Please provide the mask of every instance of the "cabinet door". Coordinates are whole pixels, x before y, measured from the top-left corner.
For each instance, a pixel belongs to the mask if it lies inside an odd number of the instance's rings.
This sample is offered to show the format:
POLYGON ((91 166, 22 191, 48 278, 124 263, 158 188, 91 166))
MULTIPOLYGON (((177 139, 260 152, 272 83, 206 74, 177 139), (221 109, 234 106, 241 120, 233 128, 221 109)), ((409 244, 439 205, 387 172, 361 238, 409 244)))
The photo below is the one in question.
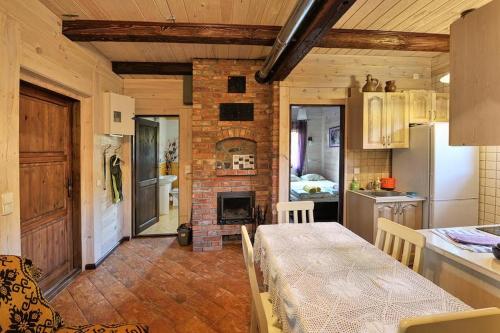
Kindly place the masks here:
POLYGON ((432 105, 432 93, 424 90, 421 91, 415 90, 409 92, 410 112, 410 123, 428 123, 430 119, 431 115, 432 105))
POLYGON ((388 219, 394 222, 397 222, 397 216, 398 208, 397 210, 398 204, 396 203, 381 203, 376 205, 376 211, 377 213, 376 220, 381 217, 384 218, 388 219))
POLYGON ((386 127, 385 104, 385 93, 363 93, 363 100, 363 149, 378 149, 385 148, 386 138, 386 127))
POLYGON ((447 93, 434 93, 433 100, 434 105, 433 110, 433 121, 438 122, 448 122, 449 120, 449 94, 447 93))
POLYGON ((386 119, 387 137, 386 142, 387 148, 409 148, 409 99, 408 94, 403 92, 404 93, 386 93, 386 119))
POLYGON ((422 207, 420 202, 402 202, 400 206, 398 213, 398 223, 399 223, 412 229, 422 229, 422 207))

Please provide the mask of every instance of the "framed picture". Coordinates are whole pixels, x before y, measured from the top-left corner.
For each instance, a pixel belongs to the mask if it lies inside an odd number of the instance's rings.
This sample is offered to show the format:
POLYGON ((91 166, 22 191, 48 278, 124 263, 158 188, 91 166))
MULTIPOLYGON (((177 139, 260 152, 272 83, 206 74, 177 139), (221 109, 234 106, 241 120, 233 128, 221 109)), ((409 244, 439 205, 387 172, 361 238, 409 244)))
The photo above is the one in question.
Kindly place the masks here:
POLYGON ((340 126, 337 126, 329 128, 329 147, 339 147, 340 145, 340 126))

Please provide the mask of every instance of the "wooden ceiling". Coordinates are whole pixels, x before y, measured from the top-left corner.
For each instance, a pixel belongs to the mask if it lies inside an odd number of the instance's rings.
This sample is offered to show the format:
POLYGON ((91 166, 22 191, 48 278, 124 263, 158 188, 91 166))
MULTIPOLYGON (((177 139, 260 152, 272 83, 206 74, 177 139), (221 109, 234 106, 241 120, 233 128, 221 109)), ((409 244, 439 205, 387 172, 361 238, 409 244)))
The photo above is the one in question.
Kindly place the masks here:
MULTIPOLYGON (((263 25, 283 25, 294 6, 297 0, 39 0, 60 17, 66 14, 78 15, 78 19, 125 20, 171 22, 171 18, 175 16, 175 22, 202 23, 250 24, 263 25)), ((358 0, 333 28, 405 31, 437 33, 449 33, 449 26, 466 9, 480 7, 492 0, 358 0)), ((189 62, 194 58, 236 58, 247 59, 264 58, 271 47, 262 46, 181 44, 105 42, 92 42, 91 45, 113 61, 136 61, 189 62)), ((432 57, 438 54, 431 52, 418 52, 315 48, 312 53, 342 54, 418 56, 432 57)))

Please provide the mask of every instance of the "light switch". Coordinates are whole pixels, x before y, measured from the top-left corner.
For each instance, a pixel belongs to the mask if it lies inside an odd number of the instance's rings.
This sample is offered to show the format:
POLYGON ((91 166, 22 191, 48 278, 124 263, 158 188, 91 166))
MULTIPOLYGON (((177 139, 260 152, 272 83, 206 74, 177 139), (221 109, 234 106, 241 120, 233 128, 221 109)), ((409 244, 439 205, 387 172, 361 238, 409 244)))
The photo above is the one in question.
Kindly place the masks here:
POLYGON ((186 165, 185 168, 184 173, 186 174, 190 174, 191 172, 191 165, 186 165))
POLYGON ((354 168, 354 172, 353 172, 355 175, 360 174, 360 168, 354 168))
POLYGON ((413 75, 413 79, 417 80, 420 79, 420 74, 418 73, 414 73, 413 75))
POLYGON ((1 213, 0 215, 8 215, 13 213, 14 207, 14 197, 12 192, 6 192, 8 193, 3 193, 1 196, 1 213))

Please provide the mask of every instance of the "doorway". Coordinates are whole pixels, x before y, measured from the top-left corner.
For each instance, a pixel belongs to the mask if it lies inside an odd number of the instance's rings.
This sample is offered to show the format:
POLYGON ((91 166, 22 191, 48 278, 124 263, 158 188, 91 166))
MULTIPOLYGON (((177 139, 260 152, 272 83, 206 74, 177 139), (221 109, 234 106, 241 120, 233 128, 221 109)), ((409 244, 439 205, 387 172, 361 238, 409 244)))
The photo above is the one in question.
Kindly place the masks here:
POLYGON ((57 291, 64 283, 81 270, 80 186, 80 146, 79 103, 77 101, 22 81, 20 85, 19 140, 21 226, 21 255, 32 260, 34 265, 42 270, 42 275, 38 283, 48 297, 57 291))
POLYGON ((134 236, 153 236, 176 235, 179 222, 179 116, 149 116, 147 117, 136 117, 136 134, 134 140, 134 193, 134 236))
POLYGON ((290 160, 289 201, 311 201, 315 202, 314 215, 315 221, 322 222, 335 222, 342 223, 343 213, 344 169, 344 105, 292 105, 290 111, 290 160))

